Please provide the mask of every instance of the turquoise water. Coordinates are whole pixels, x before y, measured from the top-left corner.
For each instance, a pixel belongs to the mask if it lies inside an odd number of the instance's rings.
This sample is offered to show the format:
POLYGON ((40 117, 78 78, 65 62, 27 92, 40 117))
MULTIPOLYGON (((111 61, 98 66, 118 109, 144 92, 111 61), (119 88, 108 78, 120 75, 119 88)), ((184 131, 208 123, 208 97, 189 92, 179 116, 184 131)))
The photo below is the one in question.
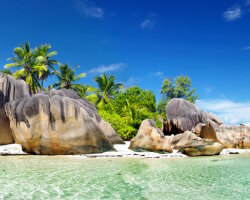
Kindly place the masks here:
POLYGON ((206 157, 167 159, 118 158, 98 158, 86 159, 79 157, 47 156, 18 156, 0 157, 0 199, 238 199, 250 199, 250 154, 238 155, 206 157))

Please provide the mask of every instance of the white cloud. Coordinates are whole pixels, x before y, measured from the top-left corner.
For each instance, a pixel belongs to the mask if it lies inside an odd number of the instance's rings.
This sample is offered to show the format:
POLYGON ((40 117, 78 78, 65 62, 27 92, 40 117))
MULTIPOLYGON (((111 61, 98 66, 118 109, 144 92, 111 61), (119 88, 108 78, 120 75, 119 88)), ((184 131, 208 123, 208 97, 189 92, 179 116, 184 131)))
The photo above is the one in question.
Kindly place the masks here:
POLYGON ((250 50, 250 46, 248 46, 243 49, 245 50, 250 50))
POLYGON ((122 63, 114 63, 116 64, 106 65, 108 66, 102 65, 100 66, 92 69, 88 72, 90 73, 96 73, 100 74, 104 73, 118 70, 126 66, 126 64, 122 63))
POLYGON ((226 21, 235 21, 237 19, 241 18, 242 14, 242 11, 240 7, 236 5, 234 6, 233 6, 223 13, 223 16, 226 21))
POLYGON ((79 12, 87 17, 98 18, 102 18, 104 15, 104 9, 100 7, 95 6, 93 3, 88 0, 75 0, 75 4, 79 12))
POLYGON ((155 72, 154 75, 157 76, 163 76, 165 74, 163 72, 159 71, 157 72, 155 72))
POLYGON ((123 82, 122 82, 124 86, 124 90, 125 89, 135 86, 138 86, 140 84, 141 80, 142 79, 138 78, 130 77, 127 81, 123 82))
POLYGON ((156 72, 151 74, 151 75, 156 76, 162 79, 163 77, 164 79, 164 73, 160 71, 158 71, 156 72))
POLYGON ((224 99, 220 99, 212 100, 204 99, 202 100, 198 100, 196 104, 199 108, 208 112, 212 112, 214 113, 220 118, 224 121, 225 124, 232 124, 236 125, 241 123, 246 124, 250 122, 250 102, 235 102, 230 100, 224 99))
POLYGON ((143 29, 148 28, 149 28, 149 29, 154 27, 155 23, 152 19, 145 19, 141 24, 141 26, 143 29))

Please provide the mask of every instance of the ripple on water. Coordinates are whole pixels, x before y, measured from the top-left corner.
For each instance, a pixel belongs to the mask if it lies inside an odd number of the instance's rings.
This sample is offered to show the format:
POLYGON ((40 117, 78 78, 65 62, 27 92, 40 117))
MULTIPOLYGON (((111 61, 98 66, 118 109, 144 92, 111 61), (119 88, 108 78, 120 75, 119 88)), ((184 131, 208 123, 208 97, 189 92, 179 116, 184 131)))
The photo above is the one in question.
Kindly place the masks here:
POLYGON ((0 199, 105 199, 208 199, 247 199, 250 189, 250 175, 249 171, 250 161, 250 154, 238 155, 210 157, 171 159, 153 159, 131 158, 106 158, 84 159, 80 157, 48 156, 22 156, 0 157, 0 199))

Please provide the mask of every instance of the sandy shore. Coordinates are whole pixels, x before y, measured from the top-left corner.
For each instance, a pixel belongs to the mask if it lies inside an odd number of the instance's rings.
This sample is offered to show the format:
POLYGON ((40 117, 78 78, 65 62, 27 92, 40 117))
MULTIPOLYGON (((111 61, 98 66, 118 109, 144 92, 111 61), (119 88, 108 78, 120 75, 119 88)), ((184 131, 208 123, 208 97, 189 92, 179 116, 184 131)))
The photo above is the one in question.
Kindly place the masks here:
MULTIPOLYGON (((70 156, 86 158, 92 158, 119 157, 133 157, 154 158, 183 158, 188 156, 178 152, 177 150, 172 150, 174 151, 173 153, 169 153, 163 154, 152 152, 136 152, 129 149, 128 148, 130 144, 130 142, 125 142, 125 144, 118 144, 113 147, 117 150, 115 151, 107 152, 95 154, 74 155, 70 155, 70 156)), ((11 145, 6 145, 0 146, 0 156, 15 155, 27 155, 22 149, 21 145, 17 144, 9 144, 11 145)), ((235 149, 232 148, 228 149, 223 149, 220 155, 239 154, 246 153, 250 153, 250 149, 235 149)))

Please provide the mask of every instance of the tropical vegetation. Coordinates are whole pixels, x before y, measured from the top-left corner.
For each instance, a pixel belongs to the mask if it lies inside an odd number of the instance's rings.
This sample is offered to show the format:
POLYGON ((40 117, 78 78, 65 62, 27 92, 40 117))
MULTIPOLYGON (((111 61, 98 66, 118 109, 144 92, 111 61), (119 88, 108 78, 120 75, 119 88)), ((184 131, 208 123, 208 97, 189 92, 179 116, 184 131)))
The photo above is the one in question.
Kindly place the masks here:
POLYGON ((157 110, 161 115, 165 117, 165 109, 167 104, 171 99, 176 98, 181 98, 185 99, 190 102, 195 103, 196 99, 197 101, 198 96, 195 88, 191 88, 192 83, 191 79, 187 76, 182 76, 184 75, 176 77, 173 81, 170 77, 169 79, 169 77, 165 79, 164 80, 161 87, 161 97, 162 97, 157 106, 157 110))
POLYGON ((25 42, 14 49, 14 57, 7 59, 11 63, 6 64, 1 72, 19 79, 25 80, 29 88, 30 93, 33 94, 54 88, 59 89, 63 88, 75 90, 81 98, 85 98, 96 106, 101 117, 110 123, 119 135, 125 140, 129 140, 135 136, 143 119, 153 119, 157 122, 157 126, 161 127, 162 125, 159 119, 166 118, 165 109, 167 102, 174 98, 183 98, 191 102, 195 102, 198 97, 195 89, 191 87, 192 83, 190 78, 186 76, 179 76, 174 79, 168 78, 164 79, 161 88, 161 99, 156 105, 156 100, 153 91, 148 90, 144 90, 136 86, 124 89, 123 84, 117 82, 113 75, 102 74, 94 78, 94 82, 96 86, 92 86, 85 84, 81 84, 80 81, 87 75, 84 73, 76 73, 79 66, 71 67, 67 64, 60 64, 56 59, 57 52, 52 50, 51 46, 48 44, 43 44, 31 50, 29 43, 25 42), (50 84, 48 88, 44 88, 44 82, 46 82, 48 78, 53 76, 58 80, 54 83, 50 84))

